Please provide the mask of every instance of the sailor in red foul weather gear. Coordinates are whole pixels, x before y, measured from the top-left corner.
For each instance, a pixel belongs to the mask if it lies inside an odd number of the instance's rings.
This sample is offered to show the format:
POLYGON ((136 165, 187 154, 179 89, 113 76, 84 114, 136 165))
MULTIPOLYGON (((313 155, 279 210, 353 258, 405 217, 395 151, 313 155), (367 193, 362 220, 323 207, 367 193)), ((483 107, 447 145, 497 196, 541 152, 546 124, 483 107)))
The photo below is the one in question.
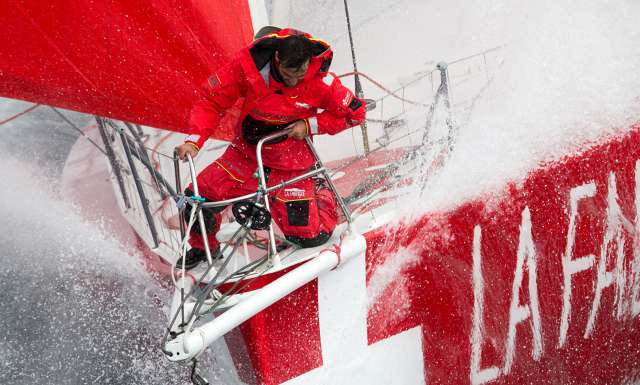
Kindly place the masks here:
MULTIPOLYGON (((309 170, 316 163, 304 137, 322 134, 334 134, 361 123, 365 116, 365 103, 344 86, 329 69, 333 54, 328 44, 307 34, 291 29, 284 29, 259 38, 242 50, 225 66, 209 77, 204 87, 204 98, 193 106, 190 119, 190 134, 183 145, 177 148, 178 155, 183 158, 188 152, 194 157, 209 137, 214 136, 219 128, 221 118, 239 99, 243 99, 239 122, 235 128, 235 137, 225 153, 199 174, 197 179, 200 195, 212 201, 223 200, 255 192, 259 182, 254 175, 257 169, 255 150, 257 142, 267 135, 285 129, 292 129, 290 136, 264 146, 262 154, 265 171, 268 175, 267 185, 273 185, 309 170)), ((337 217, 335 197, 320 180, 310 178, 290 185, 270 196, 271 215, 287 239, 304 247, 314 247, 327 241, 336 226, 337 217)), ((190 242, 192 249, 187 256, 191 265, 196 264, 204 258, 203 241, 197 228, 191 233, 190 242)), ((219 243, 214 237, 220 226, 220 212, 206 211, 209 247, 215 251, 219 243)), ((188 188, 186 194, 194 194, 188 188)))

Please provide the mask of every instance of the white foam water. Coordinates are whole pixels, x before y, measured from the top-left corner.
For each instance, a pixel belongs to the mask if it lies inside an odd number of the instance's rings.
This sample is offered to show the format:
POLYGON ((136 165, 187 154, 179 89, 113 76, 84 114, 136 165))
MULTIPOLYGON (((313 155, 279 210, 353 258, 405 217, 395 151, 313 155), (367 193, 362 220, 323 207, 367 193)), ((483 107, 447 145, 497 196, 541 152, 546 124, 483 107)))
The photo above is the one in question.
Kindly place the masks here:
MULTIPOLYGON (((508 0, 490 0, 479 2, 453 0, 444 5, 440 2, 409 0, 387 0, 374 2, 361 0, 348 2, 359 69, 392 89, 420 73, 432 70, 439 61, 450 61, 494 47, 506 45, 499 53, 501 65, 488 92, 479 100, 468 121, 461 129, 454 153, 442 172, 430 181, 419 201, 423 202, 421 212, 444 209, 499 188, 507 181, 520 179, 542 162, 580 151, 589 145, 623 133, 633 123, 640 121, 640 30, 636 21, 640 18, 640 4, 633 0, 623 0, 613 3, 608 0, 546 0, 531 2, 508 0)), ((343 1, 298 1, 274 5, 272 12, 275 25, 289 25, 315 34, 331 43, 335 54, 332 70, 338 73, 352 71, 351 54, 346 26, 343 1)), ((360 134, 355 129, 332 138, 318 137, 322 156, 331 157, 361 151, 360 134)), ((364 80, 365 95, 378 98, 381 92, 364 80)), ((425 123, 416 119, 414 130, 425 123)), ((351 87, 351 79, 343 81, 351 87)), ((370 114, 376 118, 378 110, 370 114)))
POLYGON ((0 384, 82 384, 103 383, 126 384, 159 383, 186 384, 185 368, 168 364, 159 349, 159 338, 167 321, 161 302, 170 296, 140 265, 138 256, 130 250, 125 250, 96 223, 87 223, 77 211, 45 186, 56 184, 44 177, 31 165, 4 157, 0 170, 0 180, 5 181, 0 188, 0 261, 0 306, 2 310, 0 348, 0 384))
MULTIPOLYGON (((134 251, 125 249, 107 233, 101 223, 88 223, 78 210, 57 191, 61 169, 68 150, 77 136, 44 107, 4 125, 0 134, 0 182, 0 308, 2 312, 0 319, 0 384, 92 384, 97 383, 130 384, 160 383, 187 384, 187 368, 168 363, 160 351, 159 340, 167 321, 163 304, 171 295, 140 265, 140 256, 134 251)), ((17 101, 2 100, 2 115, 10 116, 29 107, 17 101)), ((81 122, 88 117, 70 114, 71 118, 81 122)))
POLYGON ((503 36, 510 41, 502 52, 504 63, 488 95, 479 102, 467 125, 461 128, 457 144, 451 158, 440 174, 430 180, 422 195, 423 211, 442 209, 499 189, 507 182, 523 180, 527 173, 541 164, 581 151, 591 145, 623 134, 640 121, 640 48, 640 31, 637 27, 640 7, 637 2, 622 1, 613 6, 605 0, 591 0, 578 3, 570 1, 539 1, 525 4, 507 1, 492 1, 494 12, 486 21, 493 26, 491 33, 503 36))

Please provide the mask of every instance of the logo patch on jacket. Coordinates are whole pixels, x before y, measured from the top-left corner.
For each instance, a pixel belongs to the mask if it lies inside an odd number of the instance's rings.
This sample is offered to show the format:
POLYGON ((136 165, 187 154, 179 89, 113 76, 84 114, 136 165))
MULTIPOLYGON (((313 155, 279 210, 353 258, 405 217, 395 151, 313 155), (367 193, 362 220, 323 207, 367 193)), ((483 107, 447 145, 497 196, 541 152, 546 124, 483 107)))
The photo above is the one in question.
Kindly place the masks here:
POLYGON ((312 106, 306 103, 296 102, 295 103, 296 107, 307 109, 310 109, 311 107, 312 106))
POLYGON ((346 107, 350 104, 351 98, 351 93, 348 92, 345 96, 342 101, 343 106, 346 107))
POLYGON ((218 76, 215 74, 211 76, 210 76, 208 80, 209 84, 212 89, 217 87, 221 84, 220 83, 218 76))
POLYGON ((284 188, 284 193, 285 197, 294 198, 303 198, 305 195, 305 191, 304 189, 294 188, 286 188, 285 190, 284 188))

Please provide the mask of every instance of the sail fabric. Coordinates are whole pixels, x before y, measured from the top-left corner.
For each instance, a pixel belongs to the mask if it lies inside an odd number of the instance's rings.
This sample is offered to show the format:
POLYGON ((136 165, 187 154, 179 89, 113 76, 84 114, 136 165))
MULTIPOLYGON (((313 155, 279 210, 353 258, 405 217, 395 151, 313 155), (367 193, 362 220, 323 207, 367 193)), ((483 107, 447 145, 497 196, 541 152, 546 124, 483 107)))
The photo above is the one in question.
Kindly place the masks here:
POLYGON ((63 0, 48 2, 9 0, 0 3, 0 96, 25 100, 176 131, 187 131, 190 107, 201 97, 201 86, 212 72, 227 61, 231 55, 252 40, 253 31, 249 7, 246 0, 209 0, 205 1, 157 0, 132 0, 83 1, 63 0))

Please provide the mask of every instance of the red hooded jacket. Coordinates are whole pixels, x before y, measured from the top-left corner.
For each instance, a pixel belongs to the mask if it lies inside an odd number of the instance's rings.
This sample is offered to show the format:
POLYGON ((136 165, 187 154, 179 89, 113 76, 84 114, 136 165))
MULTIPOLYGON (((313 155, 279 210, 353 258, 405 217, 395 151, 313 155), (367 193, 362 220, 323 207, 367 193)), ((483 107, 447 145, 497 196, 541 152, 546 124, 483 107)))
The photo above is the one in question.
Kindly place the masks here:
MULTIPOLYGON (((297 120, 305 120, 310 135, 323 134, 334 134, 361 123, 365 117, 365 104, 347 88, 343 86, 335 74, 328 72, 333 54, 328 44, 307 34, 290 29, 284 29, 278 32, 266 35, 240 51, 230 62, 210 77, 204 86, 204 98, 193 106, 190 118, 190 134, 186 141, 200 148, 209 137, 219 135, 221 118, 242 98, 241 114, 236 124, 232 145, 248 158, 255 160, 255 145, 260 136, 254 137, 255 127, 261 127, 258 132, 267 134, 276 131, 297 120), (304 79, 292 88, 274 79, 273 60, 279 40, 293 34, 302 34, 313 43, 313 55, 304 79)), ((305 142, 288 138, 281 142, 264 146, 263 151, 264 166, 287 170, 306 170, 315 162, 305 142)))

